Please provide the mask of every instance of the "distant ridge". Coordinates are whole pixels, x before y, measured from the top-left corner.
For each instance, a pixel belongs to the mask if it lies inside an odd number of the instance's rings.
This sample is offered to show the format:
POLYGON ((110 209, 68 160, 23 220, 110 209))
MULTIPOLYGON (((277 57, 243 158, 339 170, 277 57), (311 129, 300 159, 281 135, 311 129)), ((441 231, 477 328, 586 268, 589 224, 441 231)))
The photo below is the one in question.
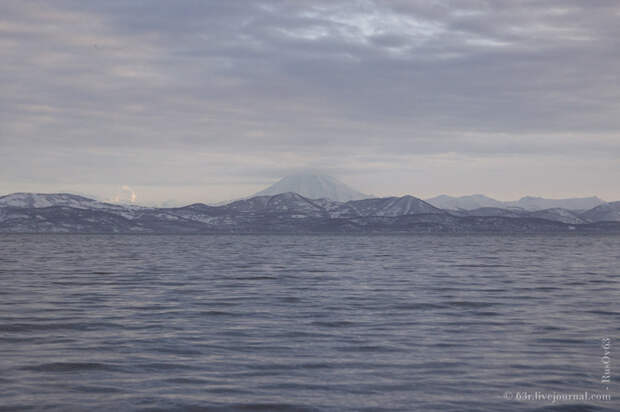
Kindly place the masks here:
POLYGON ((262 196, 293 192, 310 199, 329 199, 335 201, 344 202, 352 200, 358 200, 372 197, 354 189, 334 178, 330 176, 317 174, 304 173, 286 176, 271 186, 253 195, 254 196, 262 196))
POLYGON ((456 197, 445 195, 438 196, 425 200, 429 203, 436 207, 444 209, 457 210, 461 209, 466 210, 471 210, 486 207, 504 207, 503 202, 491 198, 480 194, 456 197))
POLYGON ((445 195, 438 196, 425 200, 429 203, 436 207, 451 210, 471 210, 488 207, 510 209, 516 208, 530 211, 534 211, 558 208, 577 211, 584 211, 606 203, 605 201, 595 196, 579 198, 553 199, 544 198, 540 197, 526 196, 516 201, 500 201, 480 194, 466 196, 456 197, 445 195))
POLYGON ((53 206, 65 206, 79 208, 87 208, 99 202, 98 201, 83 196, 65 193, 55 193, 51 194, 37 193, 26 193, 20 192, 2 196, 0 196, 0 206, 10 207, 22 207, 39 208, 53 206))
POLYGON ((620 221, 620 201, 616 201, 600 205, 587 211, 582 214, 582 217, 591 221, 620 221))
POLYGON ((509 206, 520 207, 526 210, 540 210, 552 208, 560 208, 572 210, 586 210, 606 203, 605 201, 595 196, 579 198, 553 199, 549 199, 540 197, 526 196, 514 202, 506 202, 509 206))

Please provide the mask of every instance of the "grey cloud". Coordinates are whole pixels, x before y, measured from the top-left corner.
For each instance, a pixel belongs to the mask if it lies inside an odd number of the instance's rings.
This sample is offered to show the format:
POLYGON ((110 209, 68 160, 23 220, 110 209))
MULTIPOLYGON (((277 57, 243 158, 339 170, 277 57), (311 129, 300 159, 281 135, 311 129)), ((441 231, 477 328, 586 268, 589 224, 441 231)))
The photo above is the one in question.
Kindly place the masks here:
POLYGON ((5 181, 67 180, 76 175, 76 168, 62 163, 73 156, 85 181, 121 180, 123 174, 134 173, 143 184, 177 184, 184 180, 204 184, 196 175, 269 176, 301 167, 322 167, 342 175, 358 173, 357 158, 386 158, 405 163, 393 154, 413 156, 459 153, 472 160, 511 153, 526 156, 572 156, 594 162, 620 155, 620 91, 618 77, 620 62, 620 7, 613 1, 345 1, 180 1, 59 1, 51 2, 3 2, 0 6, 0 53, 3 63, 0 76, 4 91, 0 99, 0 154, 5 165, 14 165, 18 159, 36 158, 37 164, 3 172, 5 181), (185 160, 163 171, 152 170, 144 177, 136 171, 168 157, 185 160), (140 167, 127 166, 123 153, 141 153, 140 167), (206 167, 191 153, 206 153, 213 163, 206 167), (69 153, 61 160, 51 152, 69 153))

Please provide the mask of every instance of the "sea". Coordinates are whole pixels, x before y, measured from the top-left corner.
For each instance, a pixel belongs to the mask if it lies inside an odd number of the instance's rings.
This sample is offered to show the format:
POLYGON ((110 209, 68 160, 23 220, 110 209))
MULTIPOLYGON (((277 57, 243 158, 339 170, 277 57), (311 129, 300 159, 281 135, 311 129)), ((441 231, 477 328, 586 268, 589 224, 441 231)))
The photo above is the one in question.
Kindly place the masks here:
POLYGON ((0 410, 95 411, 619 411, 620 329, 620 236, 567 234, 537 235, 134 235, 0 234, 0 410))

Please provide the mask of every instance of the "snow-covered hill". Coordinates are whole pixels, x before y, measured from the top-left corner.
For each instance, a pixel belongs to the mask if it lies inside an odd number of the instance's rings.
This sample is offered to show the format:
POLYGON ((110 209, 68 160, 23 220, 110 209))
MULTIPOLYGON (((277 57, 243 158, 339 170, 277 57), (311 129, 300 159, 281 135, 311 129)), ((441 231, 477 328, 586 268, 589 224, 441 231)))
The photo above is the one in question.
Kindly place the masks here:
POLYGON ((0 197, 0 232, 149 233, 273 233, 322 232, 463 232, 472 231, 523 232, 576 230, 593 231, 620 231, 620 202, 605 204, 580 214, 570 210, 558 208, 535 211, 487 207, 471 210, 445 211, 413 196, 374 198, 342 202, 326 199, 310 199, 296 193, 289 192, 255 197, 219 206, 208 206, 200 203, 178 208, 154 208, 104 203, 81 196, 66 194, 40 194, 18 193, 0 197))
POLYGON ((562 209, 584 211, 605 203, 605 201, 597 197, 570 198, 562 199, 552 199, 539 197, 527 196, 515 201, 499 201, 484 195, 473 195, 457 197, 442 195, 425 200, 436 207, 449 210, 471 210, 483 208, 521 209, 528 211, 534 211, 550 209, 562 209))
POLYGON ((92 199, 77 195, 62 193, 51 194, 31 193, 15 193, 0 197, 0 206, 20 207, 41 208, 53 206, 64 206, 83 209, 96 207, 97 201, 92 199))
POLYGON ((150 208, 134 205, 114 204, 102 202, 79 195, 64 193, 47 194, 41 193, 14 193, 0 197, 0 207, 32 208, 36 209, 52 207, 64 207, 76 209, 86 209, 104 211, 118 214, 129 219, 133 218, 141 212, 150 208))
POLYGON ((327 214, 323 207, 304 197, 296 193, 289 192, 268 196, 258 196, 247 199, 236 201, 222 207, 232 212, 236 212, 248 214, 284 214, 299 217, 325 217, 327 214))
POLYGON ((600 205, 585 212, 580 215, 581 218, 591 222, 602 221, 616 221, 620 222, 620 201, 616 201, 600 205))
POLYGON ((605 201, 595 196, 591 197, 558 199, 551 199, 539 197, 526 196, 516 201, 508 202, 504 202, 506 206, 517 207, 530 211, 557 208, 572 210, 587 210, 605 203, 605 201))
POLYGON ((342 202, 367 198, 370 197, 352 188, 330 176, 314 174, 297 174, 285 177, 271 186, 255 194, 254 196, 262 196, 273 195, 290 192, 296 193, 309 199, 318 199, 325 198, 336 201, 342 202))
POLYGON ((433 206, 422 200, 409 195, 401 197, 373 198, 346 202, 341 206, 330 211, 330 215, 334 217, 354 217, 377 216, 383 216, 390 217, 417 214, 442 214, 446 212, 433 206))
POLYGON ((503 208, 493 207, 483 207, 471 210, 464 214, 469 216, 486 217, 509 217, 513 218, 522 217, 524 214, 524 212, 520 210, 512 210, 503 208))
POLYGON ((579 224, 588 223, 589 221, 581 217, 575 212, 567 209, 559 208, 552 208, 548 209, 533 211, 528 213, 528 216, 531 217, 540 218, 550 220, 557 221, 570 224, 579 224))
POLYGON ((433 206, 443 209, 456 210, 464 209, 462 210, 472 210, 487 207, 504 207, 503 202, 491 198, 480 194, 472 195, 457 197, 442 195, 425 200, 433 206))

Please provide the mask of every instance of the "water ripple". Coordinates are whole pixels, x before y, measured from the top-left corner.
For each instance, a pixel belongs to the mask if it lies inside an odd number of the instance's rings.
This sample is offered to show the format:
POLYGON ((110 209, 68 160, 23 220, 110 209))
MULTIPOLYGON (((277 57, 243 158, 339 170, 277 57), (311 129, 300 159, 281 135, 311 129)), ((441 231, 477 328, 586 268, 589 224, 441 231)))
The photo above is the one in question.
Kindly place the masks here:
POLYGON ((602 392, 601 337, 612 338, 612 360, 617 347, 620 286, 620 236, 235 236, 3 235, 0 239, 0 366, 0 410, 286 411, 607 411, 618 410, 616 401, 550 403, 506 401, 505 392, 602 392))

